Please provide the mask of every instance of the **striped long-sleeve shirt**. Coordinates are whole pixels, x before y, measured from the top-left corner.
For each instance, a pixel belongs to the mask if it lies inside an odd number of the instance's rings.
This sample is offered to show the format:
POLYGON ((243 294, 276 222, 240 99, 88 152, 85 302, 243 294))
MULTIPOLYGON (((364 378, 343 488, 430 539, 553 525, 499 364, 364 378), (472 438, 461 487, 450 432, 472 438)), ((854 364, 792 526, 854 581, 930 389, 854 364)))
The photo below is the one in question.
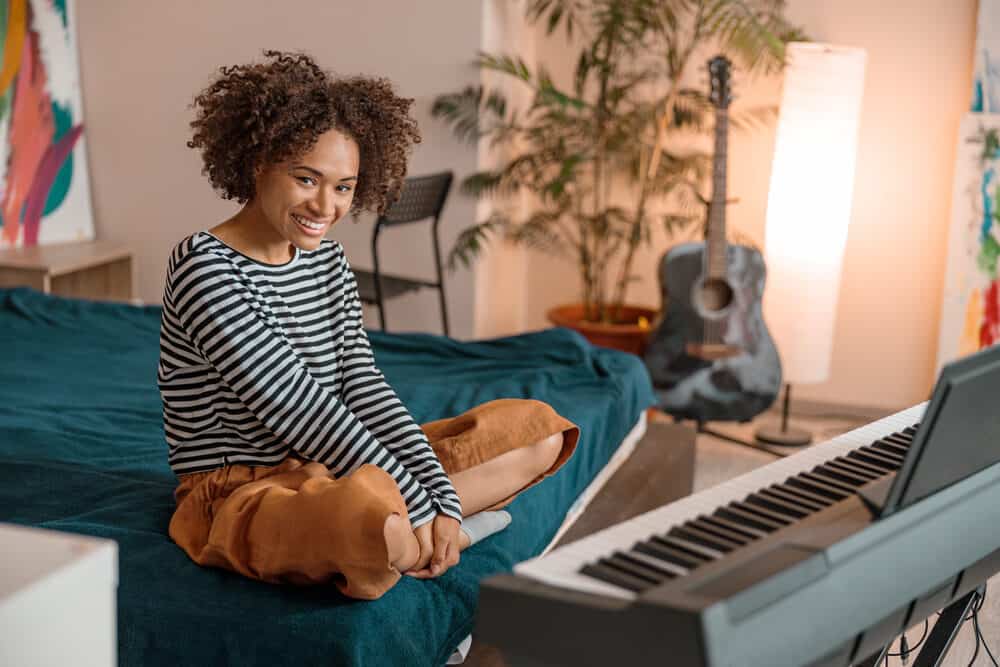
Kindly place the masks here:
POLYGON ((378 370, 363 325, 356 283, 340 244, 326 239, 317 251, 296 251, 294 258, 284 265, 263 264, 244 256, 204 231, 183 240, 171 253, 164 293, 158 378, 162 398, 169 463, 176 474, 210 470, 233 464, 275 465, 292 452, 327 466, 337 476, 348 474, 367 462, 383 469, 394 478, 406 502, 413 528, 427 522, 439 512, 462 520, 459 498, 423 433, 378 370))

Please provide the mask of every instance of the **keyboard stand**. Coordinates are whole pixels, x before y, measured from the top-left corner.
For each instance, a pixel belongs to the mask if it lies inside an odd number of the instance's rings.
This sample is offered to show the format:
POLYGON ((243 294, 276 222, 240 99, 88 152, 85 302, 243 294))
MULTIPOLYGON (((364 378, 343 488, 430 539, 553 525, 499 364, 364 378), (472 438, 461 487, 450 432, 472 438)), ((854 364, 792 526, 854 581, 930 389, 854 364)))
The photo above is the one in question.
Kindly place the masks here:
MULTIPOLYGON (((985 593, 985 588, 981 586, 955 601, 942 610, 938 619, 916 656, 912 667, 941 667, 946 655, 970 611, 985 593)), ((883 662, 892 644, 885 646, 865 660, 854 667, 876 667, 883 662)))

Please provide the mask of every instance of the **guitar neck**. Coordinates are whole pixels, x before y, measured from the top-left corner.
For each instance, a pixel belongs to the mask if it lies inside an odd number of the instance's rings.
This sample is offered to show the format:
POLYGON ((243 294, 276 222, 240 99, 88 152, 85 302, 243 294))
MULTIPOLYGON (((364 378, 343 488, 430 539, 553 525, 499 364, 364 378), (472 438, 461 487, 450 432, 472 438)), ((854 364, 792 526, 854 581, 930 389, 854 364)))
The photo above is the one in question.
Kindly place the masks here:
POLYGON ((728 123, 728 113, 726 108, 717 107, 715 115, 714 148, 712 179, 712 196, 710 202, 706 240, 707 270, 708 277, 720 279, 726 277, 728 256, 727 247, 725 214, 726 202, 728 123))

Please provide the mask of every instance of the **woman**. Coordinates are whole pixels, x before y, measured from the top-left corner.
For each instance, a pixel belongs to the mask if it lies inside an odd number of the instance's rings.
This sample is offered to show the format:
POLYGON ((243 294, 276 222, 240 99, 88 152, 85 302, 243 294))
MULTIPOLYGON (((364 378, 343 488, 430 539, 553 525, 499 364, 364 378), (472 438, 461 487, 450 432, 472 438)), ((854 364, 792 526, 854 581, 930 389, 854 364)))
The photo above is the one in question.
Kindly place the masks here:
POLYGON ((506 399, 483 404, 458 417, 417 426, 377 368, 362 323, 357 287, 341 246, 324 235, 350 211, 384 211, 399 193, 410 147, 421 139, 409 111, 412 100, 397 97, 384 79, 333 79, 305 55, 267 51, 265 63, 221 68, 219 77, 196 98, 191 147, 201 151, 205 173, 220 195, 243 205, 234 217, 182 241, 171 254, 165 288, 159 375, 170 464, 180 479, 169 534, 198 564, 228 568, 260 580, 317 583, 332 579, 347 596, 378 598, 405 573, 422 578, 442 575, 474 539, 503 527, 506 513, 482 512, 505 506, 521 491, 556 471, 574 451, 579 429, 540 402, 506 399))

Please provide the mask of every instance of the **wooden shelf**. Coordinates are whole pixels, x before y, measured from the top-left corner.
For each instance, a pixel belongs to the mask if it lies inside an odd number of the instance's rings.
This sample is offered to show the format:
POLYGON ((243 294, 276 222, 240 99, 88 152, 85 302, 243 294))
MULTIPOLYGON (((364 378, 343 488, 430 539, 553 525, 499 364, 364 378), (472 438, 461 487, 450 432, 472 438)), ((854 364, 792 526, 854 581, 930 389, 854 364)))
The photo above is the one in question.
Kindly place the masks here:
POLYGON ((92 241, 87 242, 0 249, 0 287, 27 286, 46 293, 69 297, 127 301, 132 298, 132 251, 120 245, 106 241, 92 241))

